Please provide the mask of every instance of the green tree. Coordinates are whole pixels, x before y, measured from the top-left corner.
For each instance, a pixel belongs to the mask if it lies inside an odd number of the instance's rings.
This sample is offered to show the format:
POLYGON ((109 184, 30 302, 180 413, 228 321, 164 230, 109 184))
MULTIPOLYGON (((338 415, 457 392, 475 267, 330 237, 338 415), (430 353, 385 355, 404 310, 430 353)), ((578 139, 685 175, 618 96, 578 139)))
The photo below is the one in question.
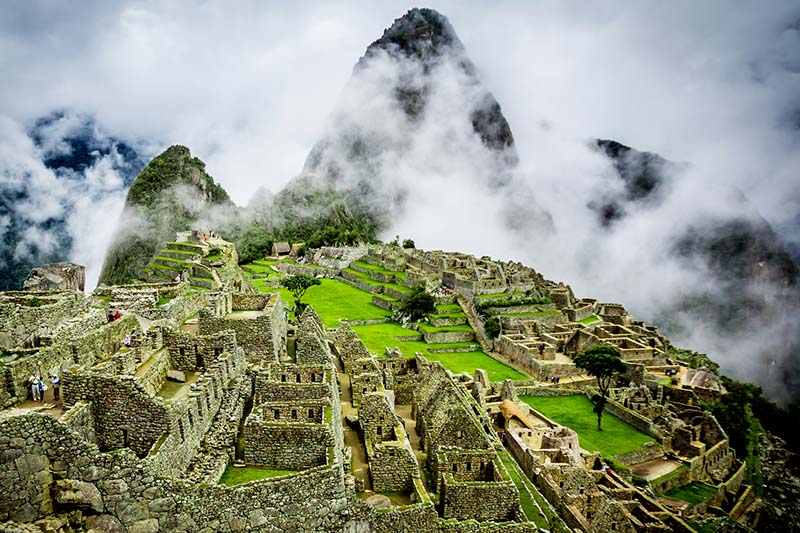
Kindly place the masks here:
POLYGON ((598 386, 599 393, 592 398, 594 405, 593 411, 596 413, 598 422, 598 431, 602 431, 602 413, 607 400, 607 394, 610 387, 619 375, 625 372, 627 367, 621 357, 620 352, 613 346, 600 345, 591 348, 577 355, 573 360, 576 366, 585 370, 596 378, 598 386))
POLYGON ((321 281, 317 278, 309 275, 300 274, 297 275, 286 277, 281 280, 281 284, 291 292, 294 298, 295 304, 295 314, 299 315, 305 306, 300 300, 309 288, 316 285, 321 285, 321 281))
POLYGON ((420 284, 405 299, 400 310, 400 314, 406 317, 410 320, 418 320, 424 318, 427 314, 435 312, 435 298, 425 290, 424 285, 420 284))
POLYGON ((496 339, 500 335, 501 331, 501 325, 500 320, 496 317, 492 317, 487 319, 484 325, 484 330, 487 336, 491 339, 496 339))
POLYGON ((404 241, 403 239, 402 247, 406 249, 413 249, 415 248, 415 244, 413 240, 411 239, 405 239, 404 241))

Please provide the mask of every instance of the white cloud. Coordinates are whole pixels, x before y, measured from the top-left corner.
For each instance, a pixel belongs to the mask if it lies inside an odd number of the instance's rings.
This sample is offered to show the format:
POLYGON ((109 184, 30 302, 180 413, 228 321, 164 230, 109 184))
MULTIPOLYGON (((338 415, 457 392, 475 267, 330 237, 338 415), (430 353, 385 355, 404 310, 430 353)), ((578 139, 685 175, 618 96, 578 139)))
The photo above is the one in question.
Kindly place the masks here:
MULTIPOLYGON (((410 190, 407 212, 390 231, 415 240, 421 247, 454 249, 524 260, 551 278, 569 282, 579 295, 621 302, 645 318, 662 303, 702 287, 706 272, 665 259, 671 236, 700 216, 741 212, 725 190, 740 189, 760 213, 795 243, 800 202, 798 114, 800 107, 800 9, 794 2, 772 2, 767 10, 759 2, 679 2, 659 3, 497 2, 489 5, 444 1, 431 3, 449 18, 488 88, 498 99, 514 133, 521 164, 516 177, 552 215, 556 234, 545 239, 533 231, 520 237, 507 232, 503 220, 508 198, 491 195, 471 177, 485 175, 487 163, 480 153, 455 151, 442 160, 449 147, 442 139, 458 139, 460 147, 474 142, 451 120, 431 120, 416 132, 408 159, 384 162, 396 183, 410 190), (689 165, 664 205, 635 215, 607 234, 600 233, 586 204, 600 188, 615 188, 608 162, 585 147, 590 137, 611 138, 689 165)), ((92 113, 118 137, 150 139, 161 148, 176 143, 188 145, 240 206, 261 186, 275 192, 302 168, 307 153, 320 136, 360 54, 404 10, 395 3, 303 3, 286 7, 260 2, 223 3, 163 2, 100 3, 61 7, 31 1, 10 7, 0 23, 0 112, 21 125, 58 107, 92 113)), ((32 150, 6 135, 4 126, 0 149, 5 170, 0 180, 17 180, 25 168, 44 195, 30 210, 41 215, 59 212, 76 191, 59 193, 34 157, 18 162, 32 150)), ((86 216, 70 221, 76 237, 75 261, 96 257, 109 237, 102 220, 83 200, 74 203, 86 216)), ((366 85, 364 98, 343 105, 376 108, 370 128, 389 137, 404 129, 366 85)), ((732 367, 746 352, 698 329, 685 339, 732 367)), ((436 117, 460 117, 449 105, 469 99, 453 75, 443 78, 430 108, 436 117)), ((92 185, 109 193, 95 201, 110 218, 122 208, 116 178, 98 165, 91 172, 92 185)))

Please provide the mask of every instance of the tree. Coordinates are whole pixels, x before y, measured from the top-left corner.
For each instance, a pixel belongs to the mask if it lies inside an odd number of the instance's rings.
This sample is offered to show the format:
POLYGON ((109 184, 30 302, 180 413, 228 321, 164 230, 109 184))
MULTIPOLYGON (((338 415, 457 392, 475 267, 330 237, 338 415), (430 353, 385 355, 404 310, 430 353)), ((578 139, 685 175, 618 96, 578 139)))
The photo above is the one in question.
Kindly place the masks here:
POLYGON ((405 239, 402 244, 402 247, 406 249, 413 249, 415 248, 415 244, 413 240, 411 239, 405 239))
POLYGON ((500 335, 501 331, 501 325, 500 320, 496 317, 492 317, 487 319, 484 325, 484 330, 487 336, 491 339, 496 339, 500 335))
POLYGON ((597 414, 598 426, 598 431, 602 431, 602 413, 607 400, 607 394, 611 385, 619 375, 625 372, 627 367, 622 359, 619 351, 613 346, 600 345, 591 348, 577 355, 573 360, 576 366, 585 370, 591 375, 595 376, 598 385, 599 393, 592 398, 594 405, 593 411, 597 414))
POLYGON ((435 298, 425 290, 425 286, 421 284, 415 288, 403 302, 400 312, 401 315, 406 317, 410 320, 418 320, 424 318, 427 314, 435 312, 435 298))
POLYGON ((305 305, 301 303, 301 299, 308 289, 315 285, 321 285, 321 281, 319 279, 309 275, 301 274, 297 275, 286 277, 281 280, 281 284, 291 292, 295 301, 295 314, 299 315, 302 311, 305 305))

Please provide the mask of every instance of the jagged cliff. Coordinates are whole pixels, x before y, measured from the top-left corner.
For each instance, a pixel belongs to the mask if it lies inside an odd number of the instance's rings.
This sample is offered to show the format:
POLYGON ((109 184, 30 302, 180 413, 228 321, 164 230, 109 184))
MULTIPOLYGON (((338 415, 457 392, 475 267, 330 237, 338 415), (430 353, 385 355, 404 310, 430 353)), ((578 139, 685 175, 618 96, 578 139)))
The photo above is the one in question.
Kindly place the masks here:
POLYGON ((99 282, 109 284, 125 283, 138 278, 140 273, 157 251, 174 238, 175 233, 186 229, 215 208, 235 208, 228 195, 205 171, 205 164, 196 157, 192 157, 188 148, 176 145, 170 147, 150 162, 134 181, 129 191, 114 240, 106 255, 99 282))
MULTIPOLYGON (((509 195, 509 213, 514 213, 514 197, 522 197, 512 184, 512 174, 518 160, 511 129, 496 99, 484 86, 463 45, 446 17, 431 9, 412 9, 388 28, 381 37, 372 43, 357 63, 324 132, 309 154, 301 174, 276 196, 274 206, 279 225, 323 219, 334 228, 356 221, 361 235, 375 235, 388 228, 414 201, 414 187, 400 176, 410 174, 429 183, 450 181, 480 188, 487 195, 509 195), (324 203, 314 202, 314 197, 326 198, 324 203), (459 166, 463 163, 470 167, 467 173, 459 166)), ((528 201, 524 209, 544 215, 528 201)))

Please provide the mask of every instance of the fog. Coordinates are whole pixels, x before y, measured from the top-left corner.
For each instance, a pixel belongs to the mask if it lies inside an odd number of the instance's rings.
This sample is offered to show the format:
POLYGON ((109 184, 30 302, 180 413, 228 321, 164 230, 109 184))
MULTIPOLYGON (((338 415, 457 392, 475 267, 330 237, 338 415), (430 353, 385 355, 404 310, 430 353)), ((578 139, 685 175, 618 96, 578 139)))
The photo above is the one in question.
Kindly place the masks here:
MULTIPOLYGON (((773 2, 768 10, 756 2, 652 3, 500 2, 487 6, 457 2, 431 2, 454 25, 482 84, 496 97, 513 131, 519 164, 508 169, 508 183, 501 188, 488 185, 497 172, 497 154, 484 148, 470 127, 466 109, 481 95, 448 60, 437 70, 423 120, 410 124, 386 97, 387 79, 419 76, 415 65, 381 57, 361 78, 349 82, 353 66, 368 44, 408 8, 394 3, 303 3, 294 8, 256 2, 235 4, 174 2, 85 3, 78 7, 39 2, 11 3, 0 25, 0 94, 2 179, 36 182, 35 205, 24 207, 31 219, 30 238, 46 246, 53 240, 37 223, 66 212, 74 245, 71 259, 98 273, 104 250, 125 197, 110 167, 99 160, 86 174, 87 186, 69 188, 53 177, 41 163, 41 152, 24 134, 34 119, 61 107, 93 115, 110 135, 132 141, 150 157, 174 142, 188 146, 240 206, 261 187, 274 194, 302 169, 306 156, 319 139, 347 123, 380 139, 378 201, 394 214, 384 238, 412 238, 421 248, 456 250, 525 262, 551 279, 570 283, 577 295, 622 303, 639 318, 651 320, 685 296, 708 289, 710 278, 703 265, 674 258, 674 239, 702 219, 764 216, 788 242, 798 243, 800 143, 800 7, 790 2, 773 2), (627 217, 606 231, 586 204, 622 188, 609 160, 588 147, 591 138, 609 138, 682 164, 660 204, 630 208, 627 217)), ((780 311, 780 287, 742 287, 765 294, 778 310, 768 325, 755 320, 751 329, 724 336, 694 315, 688 318, 674 343, 705 351, 737 377, 755 377, 778 400, 796 391, 783 370, 792 365, 785 349, 799 317, 780 311)))

